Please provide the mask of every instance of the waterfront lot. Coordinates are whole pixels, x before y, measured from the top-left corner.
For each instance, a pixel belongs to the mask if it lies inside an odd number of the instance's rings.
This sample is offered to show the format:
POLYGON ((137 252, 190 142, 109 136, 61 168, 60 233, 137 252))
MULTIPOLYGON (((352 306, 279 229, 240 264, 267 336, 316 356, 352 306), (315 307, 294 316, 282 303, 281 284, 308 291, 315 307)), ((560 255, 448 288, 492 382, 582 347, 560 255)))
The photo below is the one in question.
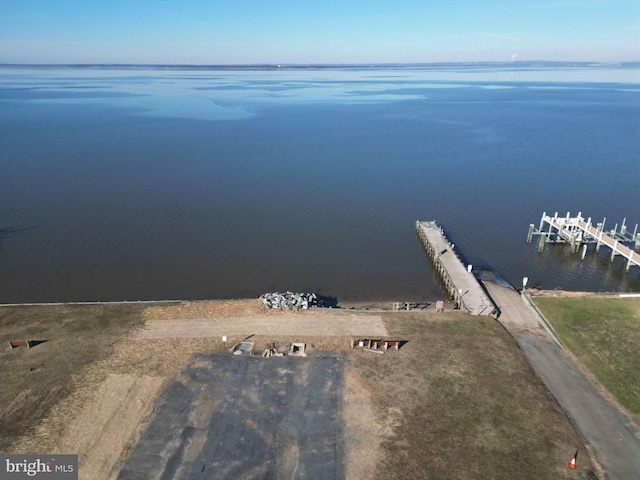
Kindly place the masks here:
POLYGON ((565 297, 535 296, 534 301, 551 323, 562 341, 597 380, 631 415, 637 425, 640 421, 640 348, 640 298, 598 297, 565 297))
MULTIPOLYGON (((30 358, 39 355, 40 365, 56 382, 43 383, 39 394, 24 393, 30 381, 14 382, 11 391, 2 390, 8 399, 34 396, 32 411, 62 382, 71 386, 31 424, 26 415, 20 429, 6 438, 9 452, 72 452, 80 455, 80 478, 100 479, 135 473, 150 451, 158 453, 157 471, 204 474, 216 468, 236 478, 256 473, 257 478, 268 478, 271 473, 289 474, 332 464, 334 474, 351 479, 380 478, 493 478, 582 479, 595 467, 583 443, 506 331, 494 319, 471 317, 461 313, 405 312, 389 313, 330 310, 283 314, 262 311, 257 300, 170 305, 113 307, 123 326, 117 328, 102 317, 91 317, 94 306, 74 307, 73 314, 92 323, 93 353, 62 359, 40 348, 54 344, 53 340, 28 350, 3 351, 3 377, 28 377, 30 358), (225 353, 232 343, 250 336, 258 353, 275 343, 281 350, 294 340, 308 343, 308 358, 235 358, 225 353), (407 341, 400 349, 380 354, 349 347, 351 339, 369 336, 407 341), (189 338, 175 322, 198 326, 201 336, 189 338), (224 345, 216 324, 237 328, 224 345), (578 471, 568 471, 568 462, 577 448, 581 451, 578 471), (176 399, 187 398, 185 411, 172 409, 176 399), (251 465, 252 452, 259 452, 260 464, 251 465), (102 324, 111 325, 109 335, 99 333, 102 324), (280 329, 290 322, 294 336, 280 329), (324 315, 331 329, 323 328, 324 315)), ((29 319, 42 319, 26 334, 52 338, 71 313, 64 307, 33 307, 26 316, 19 309, 1 311, 3 341, 29 319)), ((5 422, 20 416, 18 403, 5 422)))
POLYGON ((69 305, 0 307, 0 366, 0 432, 0 451, 6 451, 14 439, 22 433, 29 432, 46 418, 52 407, 79 387, 77 374, 85 367, 111 355, 117 342, 142 323, 142 313, 145 307, 137 304, 115 305, 69 305), (13 349, 9 348, 9 341, 22 341, 26 340, 45 341, 29 349, 22 347, 13 349))

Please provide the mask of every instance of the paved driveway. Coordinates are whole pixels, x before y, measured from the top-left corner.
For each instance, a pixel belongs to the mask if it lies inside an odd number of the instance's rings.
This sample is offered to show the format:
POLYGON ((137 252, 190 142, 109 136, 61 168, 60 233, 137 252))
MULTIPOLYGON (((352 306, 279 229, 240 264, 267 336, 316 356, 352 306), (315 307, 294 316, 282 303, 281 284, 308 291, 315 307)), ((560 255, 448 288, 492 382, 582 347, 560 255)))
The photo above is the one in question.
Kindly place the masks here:
POLYGON ((592 448, 610 480, 623 480, 640 479, 640 443, 634 433, 634 429, 627 419, 599 393, 580 371, 572 360, 560 350, 556 344, 549 340, 525 334, 516 334, 515 338, 531 362, 544 379, 547 385, 562 407, 569 415, 578 432, 592 448))
POLYGON ((630 480, 640 479, 640 442, 636 435, 636 431, 627 418, 605 399, 586 378, 571 359, 551 340, 542 336, 544 331, 533 326, 536 319, 521 299, 516 291, 493 284, 487 284, 488 289, 502 313, 499 319, 513 335, 531 363, 543 378, 546 384, 587 444, 591 447, 610 480, 630 480))

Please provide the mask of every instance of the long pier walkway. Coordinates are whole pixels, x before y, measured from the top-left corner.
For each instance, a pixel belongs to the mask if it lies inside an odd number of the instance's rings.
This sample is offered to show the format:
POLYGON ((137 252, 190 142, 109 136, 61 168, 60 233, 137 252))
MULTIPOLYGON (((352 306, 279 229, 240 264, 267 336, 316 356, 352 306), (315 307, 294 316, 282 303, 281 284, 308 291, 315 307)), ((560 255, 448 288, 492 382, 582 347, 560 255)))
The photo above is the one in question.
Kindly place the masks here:
POLYGON ((455 252, 452 244, 448 242, 441 228, 433 221, 416 221, 416 230, 421 242, 445 285, 447 292, 452 298, 459 309, 467 311, 473 315, 491 315, 497 312, 495 305, 480 284, 471 270, 465 267, 455 252))
POLYGON ((628 233, 623 221, 621 229, 617 232, 617 226, 609 232, 604 231, 604 221, 594 226, 590 218, 584 219, 579 212, 577 217, 571 217, 569 212, 565 217, 559 217, 557 212, 553 216, 548 216, 545 211, 542 216, 539 229, 534 231, 534 224, 529 225, 528 242, 531 243, 533 235, 540 235, 538 250, 543 251, 545 242, 552 241, 560 241, 570 243, 574 252, 582 245, 582 259, 586 255, 587 243, 596 243, 596 252, 603 245, 611 249, 611 262, 618 254, 627 260, 626 269, 629 270, 631 266, 640 266, 640 255, 637 251, 640 247, 640 234, 637 233, 638 228, 637 224, 633 234, 628 233), (634 243, 634 248, 627 247, 623 242, 634 243))

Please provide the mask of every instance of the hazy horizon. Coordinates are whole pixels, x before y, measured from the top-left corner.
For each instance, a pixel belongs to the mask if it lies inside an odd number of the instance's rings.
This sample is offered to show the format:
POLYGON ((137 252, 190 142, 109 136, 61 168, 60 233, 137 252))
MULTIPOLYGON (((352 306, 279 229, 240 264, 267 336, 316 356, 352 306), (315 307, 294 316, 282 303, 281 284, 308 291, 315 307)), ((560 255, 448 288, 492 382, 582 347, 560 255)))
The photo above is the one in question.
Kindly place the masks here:
POLYGON ((315 63, 311 62, 289 63, 222 63, 218 64, 212 63, 152 63, 148 62, 132 63, 92 63, 88 62, 82 63, 0 63, 0 66, 33 67, 47 66, 56 67, 99 67, 104 66, 125 67, 210 67, 214 68, 239 67, 304 68, 323 67, 327 68, 338 67, 379 67, 383 68, 457 66, 479 66, 522 67, 540 66, 546 68, 575 66, 580 67, 604 67, 609 68, 617 66, 640 66, 640 60, 618 61, 603 61, 587 60, 583 61, 571 60, 550 60, 538 59, 523 61, 491 61, 487 60, 471 61, 410 62, 335 62, 315 63))
POLYGON ((73 0, 19 2, 0 0, 0 64, 204 64, 209 65, 268 64, 357 64, 461 62, 527 60, 609 62, 638 61, 640 40, 640 3, 630 0, 525 0, 517 2, 456 0, 449 2, 430 2, 407 0, 402 2, 354 0, 349 2, 320 1, 296 2, 290 0, 221 2, 190 0, 175 4, 166 0, 131 2, 112 0, 98 3, 73 0))

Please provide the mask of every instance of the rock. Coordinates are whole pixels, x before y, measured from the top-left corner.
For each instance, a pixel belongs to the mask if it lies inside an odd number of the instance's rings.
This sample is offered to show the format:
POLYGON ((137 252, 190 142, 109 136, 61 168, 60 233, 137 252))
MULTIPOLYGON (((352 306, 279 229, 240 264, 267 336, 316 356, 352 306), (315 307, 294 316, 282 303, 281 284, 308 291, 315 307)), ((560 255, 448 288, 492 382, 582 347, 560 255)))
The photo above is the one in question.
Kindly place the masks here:
POLYGON ((317 304, 317 298, 315 294, 309 293, 294 293, 288 291, 284 293, 276 292, 263 294, 260 298, 267 309, 271 309, 287 311, 292 311, 305 310, 317 304))

